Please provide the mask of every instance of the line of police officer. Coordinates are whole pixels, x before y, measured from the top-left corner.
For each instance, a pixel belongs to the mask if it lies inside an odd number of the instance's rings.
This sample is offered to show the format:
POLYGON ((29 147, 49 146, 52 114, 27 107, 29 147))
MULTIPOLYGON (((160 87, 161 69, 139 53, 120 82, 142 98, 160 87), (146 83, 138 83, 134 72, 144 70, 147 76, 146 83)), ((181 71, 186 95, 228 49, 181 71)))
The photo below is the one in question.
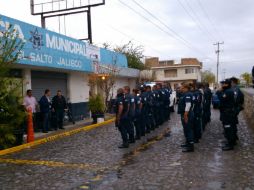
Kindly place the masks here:
POLYGON ((139 89, 133 89, 132 94, 130 92, 130 87, 126 86, 117 90, 117 94, 115 106, 116 110, 116 126, 119 130, 123 141, 119 148, 128 148, 130 143, 135 143, 135 140, 138 140, 147 133, 149 133, 153 130, 161 125, 166 121, 170 120, 170 96, 172 92, 169 85, 156 84, 151 90, 151 86, 143 86, 139 89))
POLYGON ((243 110, 244 96, 243 94, 237 85, 238 81, 238 79, 234 77, 230 78, 220 82, 222 87, 219 91, 218 89, 217 94, 220 101, 220 119, 223 125, 224 131, 224 135, 227 141, 226 141, 224 147, 223 145, 222 150, 226 151, 229 150, 233 150, 235 145, 236 145, 238 138, 237 132, 238 116, 241 110, 243 110))
POLYGON ((194 143, 198 143, 202 136, 203 131, 205 130, 205 126, 210 122, 211 118, 211 105, 212 93, 207 83, 199 83, 193 84, 187 83, 183 83, 180 88, 179 96, 178 109, 178 114, 180 114, 185 138, 187 140, 181 145, 183 152, 194 152, 194 143))

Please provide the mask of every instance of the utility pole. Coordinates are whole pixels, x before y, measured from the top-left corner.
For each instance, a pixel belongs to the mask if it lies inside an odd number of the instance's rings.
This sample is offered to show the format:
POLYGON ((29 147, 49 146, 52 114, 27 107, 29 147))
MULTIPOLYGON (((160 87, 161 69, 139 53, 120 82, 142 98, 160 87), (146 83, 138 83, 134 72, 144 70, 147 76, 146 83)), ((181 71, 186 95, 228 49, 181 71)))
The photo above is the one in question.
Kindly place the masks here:
POLYGON ((225 80, 226 76, 226 69, 224 69, 222 70, 223 76, 223 80, 225 80))
POLYGON ((220 45, 224 44, 224 42, 216 42, 218 43, 213 44, 217 46, 217 50, 215 52, 217 55, 217 72, 216 81, 218 85, 218 80, 219 66, 219 59, 220 49, 220 45))

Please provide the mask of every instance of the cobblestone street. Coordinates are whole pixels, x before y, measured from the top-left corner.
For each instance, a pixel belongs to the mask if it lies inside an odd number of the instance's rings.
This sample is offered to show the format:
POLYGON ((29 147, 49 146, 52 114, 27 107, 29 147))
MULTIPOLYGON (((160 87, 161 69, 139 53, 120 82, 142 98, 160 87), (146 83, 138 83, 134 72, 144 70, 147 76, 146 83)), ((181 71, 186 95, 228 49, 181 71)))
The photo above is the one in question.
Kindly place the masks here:
POLYGON ((171 120, 135 144, 128 149, 118 149, 117 147, 121 142, 119 133, 113 125, 109 125, 95 129, 91 131, 77 134, 51 142, 26 150, 12 154, 0 157, 0 189, 20 189, 24 190, 35 189, 93 189, 108 190, 112 189, 119 190, 150 190, 162 189, 181 190, 189 189, 194 190, 215 190, 219 189, 242 190, 249 190, 254 189, 254 150, 253 143, 254 135, 252 130, 248 128, 242 116, 240 116, 239 133, 239 142, 234 151, 222 152, 221 147, 222 141, 224 140, 222 127, 219 120, 219 112, 216 110, 212 112, 212 120, 206 130, 200 143, 196 145, 194 153, 181 153, 180 144, 184 141, 179 116, 174 112, 171 116, 171 120), (169 127, 171 131, 170 136, 163 135, 168 131, 169 127))

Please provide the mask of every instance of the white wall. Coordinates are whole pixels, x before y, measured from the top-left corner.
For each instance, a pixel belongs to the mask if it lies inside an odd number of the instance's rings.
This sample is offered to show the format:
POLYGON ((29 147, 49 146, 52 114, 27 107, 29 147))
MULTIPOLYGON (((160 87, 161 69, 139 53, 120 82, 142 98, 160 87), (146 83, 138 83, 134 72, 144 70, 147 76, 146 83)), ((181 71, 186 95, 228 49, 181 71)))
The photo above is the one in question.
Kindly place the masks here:
POLYGON ((177 77, 165 77, 164 70, 165 69, 161 69, 155 70, 156 78, 156 80, 162 81, 169 80, 169 81, 172 80, 172 81, 177 80, 196 80, 201 81, 201 77, 200 70, 201 69, 195 68, 194 67, 195 73, 190 73, 186 74, 185 71, 186 68, 191 68, 189 67, 184 68, 186 67, 182 68, 177 68, 177 77))
POLYGON ((68 94, 70 98, 70 102, 72 103, 87 102, 89 99, 89 89, 90 87, 88 85, 88 75, 84 73, 78 72, 70 72, 69 76, 68 77, 68 94))
POLYGON ((131 90, 134 88, 136 88, 136 78, 127 78, 119 77, 118 79, 117 77, 113 90, 113 97, 114 99, 117 93, 117 89, 119 88, 123 88, 124 86, 128 86, 132 89, 131 90))

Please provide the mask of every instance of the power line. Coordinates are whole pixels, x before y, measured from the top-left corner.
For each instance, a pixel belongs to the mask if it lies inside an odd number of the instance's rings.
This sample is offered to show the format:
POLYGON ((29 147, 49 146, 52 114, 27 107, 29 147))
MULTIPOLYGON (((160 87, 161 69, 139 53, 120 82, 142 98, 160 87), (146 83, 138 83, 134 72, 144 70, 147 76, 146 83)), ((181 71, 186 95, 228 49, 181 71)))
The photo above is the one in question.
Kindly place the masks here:
POLYGON ((141 5, 135 0, 132 0, 133 2, 147 13, 155 19, 164 26, 175 35, 181 40, 187 44, 189 44, 189 42, 187 41, 178 34, 177 33, 177 32, 172 29, 167 25, 163 22, 157 17, 141 5))
POLYGON ((154 51, 155 51, 160 54, 162 53, 165 54, 162 52, 158 51, 158 50, 153 48, 149 45, 142 42, 138 40, 137 40, 131 36, 123 32, 118 29, 117 29, 114 27, 110 25, 106 25, 109 27, 113 30, 123 35, 124 36, 125 36, 131 39, 132 41, 132 39, 142 44, 142 45, 146 45, 147 46, 154 51))
POLYGON ((187 1, 186 2, 187 5, 193 13, 193 15, 191 14, 183 4, 181 1, 182 0, 178 0, 178 1, 180 5, 191 19, 196 23, 199 29, 202 33, 205 33, 210 40, 213 41, 215 40, 208 30, 206 29, 205 28, 206 28, 199 20, 199 19, 194 18, 196 17, 198 18, 194 11, 187 1), (203 25, 204 28, 202 28, 203 25), (194 15, 196 16, 193 16, 194 15))
POLYGON ((219 35, 222 40, 223 38, 221 34, 217 28, 213 21, 210 17, 208 13, 203 5, 200 0, 197 0, 198 4, 203 12, 208 21, 210 22, 215 32, 219 35))
MULTIPOLYGON (((151 23, 155 26, 160 30, 176 40, 181 41, 181 43, 185 45, 187 47, 191 49, 191 50, 196 49, 196 51, 197 51, 203 56, 206 58, 213 60, 211 58, 206 55, 201 51, 198 49, 194 47, 191 47, 185 39, 183 42, 183 39, 179 40, 181 39, 177 39, 180 37, 176 38, 174 37, 176 36, 174 36, 167 31, 165 30, 160 26, 149 19, 143 15, 141 14, 130 6, 122 1, 123 0, 118 0, 119 2, 134 12, 147 21, 151 23)), ((151 13, 148 14, 152 14, 154 18, 155 16, 151 13)), ((150 12, 147 10, 146 10, 146 11, 150 12)), ((143 9, 145 9, 144 7, 143 9)), ((157 17, 156 19, 158 19, 157 17)))

